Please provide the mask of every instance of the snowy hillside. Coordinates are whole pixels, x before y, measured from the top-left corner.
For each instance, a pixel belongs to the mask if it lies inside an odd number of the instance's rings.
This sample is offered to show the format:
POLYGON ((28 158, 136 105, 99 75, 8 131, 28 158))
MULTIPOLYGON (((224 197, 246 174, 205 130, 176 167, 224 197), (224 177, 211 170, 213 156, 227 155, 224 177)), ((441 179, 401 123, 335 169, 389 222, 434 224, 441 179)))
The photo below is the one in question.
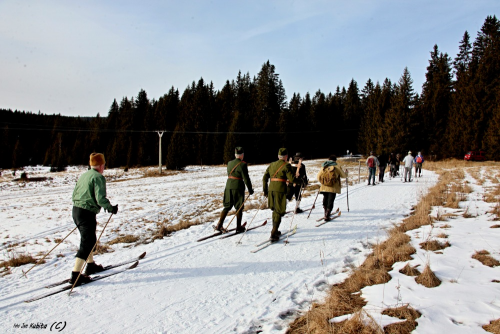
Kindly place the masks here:
MULTIPOLYGON (((294 217, 291 213, 284 217, 280 230, 286 233, 292 225, 297 225, 297 233, 290 237, 288 245, 278 243, 254 254, 255 245, 269 237, 271 228, 271 213, 268 209, 259 211, 251 226, 269 222, 266 226, 223 240, 215 238, 200 242, 195 240, 214 232, 211 227, 222 208, 221 200, 226 178, 226 167, 191 167, 184 172, 158 177, 145 177, 134 171, 107 170, 104 174, 108 180, 108 197, 113 204, 119 204, 120 211, 111 220, 101 240, 112 251, 95 256, 97 264, 113 264, 148 252, 137 268, 76 289, 70 297, 64 292, 29 304, 23 301, 47 291, 43 286, 69 277, 79 242, 79 232, 74 232, 50 255, 46 263, 32 270, 26 278, 21 278, 22 271, 31 268, 30 264, 12 269, 12 273, 0 278, 0 327, 3 332, 20 332, 16 326, 37 324, 65 326, 64 333, 230 333, 285 332, 288 324, 302 311, 308 310, 313 301, 321 300, 329 286, 345 279, 351 267, 360 265, 370 252, 372 244, 387 237, 385 231, 410 213, 412 207, 437 179, 436 174, 428 171, 416 182, 404 183, 398 178, 370 187, 363 183, 349 186, 349 213, 345 187, 334 203, 342 212, 341 217, 317 228, 316 220, 323 215, 320 195, 309 219, 307 211, 294 217), (174 224, 189 220, 198 220, 201 224, 154 241, 154 236, 161 223, 174 224), (117 237, 135 236, 134 243, 112 243, 117 237)), ((75 227, 71 217, 71 195, 75 182, 84 169, 77 169, 63 173, 32 171, 29 175, 53 178, 48 181, 23 183, 12 182, 4 175, 0 194, 1 256, 4 261, 17 253, 29 253, 38 257, 51 249, 75 227)), ((256 191, 247 203, 250 209, 244 213, 243 220, 249 224, 263 200, 261 179, 267 165, 249 166, 250 176, 256 191)), ((311 190, 300 205, 304 209, 312 207, 317 190, 311 190)), ((320 161, 307 161, 308 175, 314 181, 320 161)), ((110 215, 102 212, 98 217, 98 235, 110 215)), ((375 292, 369 292, 374 303, 392 303, 375 292)), ((500 314, 498 306, 493 301, 494 314, 500 314)), ((290 211, 296 206, 293 200, 287 204, 290 211)), ((430 324, 438 320, 428 317, 430 324)), ((359 171, 354 167, 351 176, 359 171)))

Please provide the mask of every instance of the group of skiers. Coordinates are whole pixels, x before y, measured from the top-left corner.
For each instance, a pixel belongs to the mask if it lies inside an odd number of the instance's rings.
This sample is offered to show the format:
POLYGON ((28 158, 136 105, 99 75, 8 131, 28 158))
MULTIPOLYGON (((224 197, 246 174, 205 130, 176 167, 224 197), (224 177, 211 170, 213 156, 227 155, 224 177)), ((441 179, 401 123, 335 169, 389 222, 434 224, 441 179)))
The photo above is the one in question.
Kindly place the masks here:
POLYGON ((388 164, 390 167, 390 176, 393 178, 399 175, 400 166, 401 162, 404 166, 404 178, 403 182, 412 182, 412 168, 415 167, 415 177, 421 177, 422 169, 422 164, 424 163, 424 159, 420 151, 414 158, 411 151, 402 159, 399 153, 395 155, 392 152, 387 159, 383 154, 378 157, 375 156, 373 151, 371 151, 369 156, 366 161, 366 164, 369 170, 368 185, 375 185, 375 175, 377 167, 379 168, 379 182, 384 182, 384 174, 388 164))
MULTIPOLYGON (((103 174, 105 167, 105 159, 102 153, 91 153, 89 162, 90 169, 80 176, 74 189, 72 198, 73 202, 73 219, 81 235, 80 245, 70 279, 71 284, 78 285, 92 281, 90 275, 105 270, 104 266, 94 263, 93 252, 97 242, 96 233, 96 216, 102 208, 113 214, 118 214, 118 205, 112 205, 106 196, 106 181, 103 174), (86 271, 82 271, 86 263, 86 271)), ((308 183, 307 173, 302 154, 298 153, 289 159, 288 150, 281 147, 278 152, 278 160, 270 164, 263 175, 263 193, 272 212, 273 226, 270 237, 270 241, 278 241, 281 234, 279 230, 281 220, 286 212, 286 201, 295 198, 296 202, 295 214, 303 212, 300 208, 300 201, 303 192, 308 183)), ((246 229, 241 225, 245 199, 245 187, 251 196, 254 192, 248 172, 248 166, 244 160, 244 149, 240 147, 235 147, 235 159, 229 162, 227 166, 227 179, 223 197, 223 208, 217 224, 214 229, 221 232, 225 232, 223 225, 228 212, 234 207, 236 211, 236 233, 242 233, 246 229)), ((323 195, 324 218, 327 222, 332 219, 331 215, 336 195, 341 193, 341 186, 340 179, 347 177, 348 173, 339 166, 335 155, 331 155, 328 160, 323 163, 317 177, 321 184, 319 192, 323 195)))

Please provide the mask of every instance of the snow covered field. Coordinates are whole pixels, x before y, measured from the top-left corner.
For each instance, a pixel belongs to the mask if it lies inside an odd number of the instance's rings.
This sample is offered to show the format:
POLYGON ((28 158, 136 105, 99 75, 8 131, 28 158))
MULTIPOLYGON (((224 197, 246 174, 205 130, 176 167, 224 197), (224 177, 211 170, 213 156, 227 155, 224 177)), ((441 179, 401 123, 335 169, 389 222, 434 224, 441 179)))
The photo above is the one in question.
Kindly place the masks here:
MULTIPOLYGON (((298 232, 289 239, 290 244, 277 243, 253 255, 256 244, 268 238, 271 230, 271 211, 260 210, 251 226, 268 221, 266 226, 246 233, 239 244, 240 235, 222 240, 215 238, 200 242, 196 240, 213 232, 211 225, 218 219, 226 177, 226 167, 190 167, 186 171, 161 177, 144 177, 137 171, 106 170, 104 174, 108 180, 108 197, 112 204, 119 204, 119 212, 111 220, 101 240, 104 245, 120 236, 135 235, 139 240, 131 244, 120 243, 109 246, 113 251, 95 257, 97 263, 110 264, 134 257, 145 251, 147 255, 137 268, 74 290, 72 296, 62 293, 28 304, 24 300, 47 291, 43 286, 69 277, 79 242, 79 232, 74 232, 49 257, 47 262, 32 270, 25 279, 19 276, 32 265, 12 269, 12 273, 0 278, 0 329, 7 333, 24 332, 15 325, 45 324, 48 329, 58 323, 69 333, 284 333, 289 323, 302 311, 308 310, 313 301, 320 301, 331 285, 345 280, 352 266, 359 266, 371 251, 371 245, 387 237, 386 230, 402 220, 437 178, 436 174, 426 170, 418 182, 404 183, 398 178, 370 187, 364 183, 349 186, 349 213, 345 187, 334 203, 342 212, 341 218, 316 228, 316 220, 323 215, 320 195, 309 220, 306 212, 293 217, 298 232), (153 241, 152 237, 160 222, 177 223, 184 220, 197 220, 204 223, 153 241)), ((409 232, 418 250, 410 264, 424 266, 427 260, 443 283, 439 288, 428 289, 415 283, 414 278, 400 274, 399 269, 406 264, 395 264, 390 283, 363 289, 363 295, 368 301, 367 308, 378 322, 385 324, 400 320, 380 315, 380 311, 390 305, 409 303, 423 314, 418 320, 417 333, 464 333, 485 332, 480 326, 500 317, 500 284, 490 282, 494 278, 500 279, 497 268, 486 267, 471 257, 475 250, 487 249, 498 259, 499 229, 491 229, 491 205, 482 201, 485 184, 476 184, 467 204, 475 218, 458 218, 446 223, 452 227, 444 229, 452 246, 438 254, 422 251, 417 244, 441 227, 430 231, 423 229, 409 232)), ((67 172, 51 173, 43 169, 28 172, 28 176, 51 177, 48 181, 23 183, 13 182, 5 174, 0 185, 0 260, 6 260, 15 253, 44 254, 73 229, 71 196, 75 182, 85 169, 75 168, 67 172)), ((245 211, 243 218, 249 224, 263 199, 261 179, 267 165, 249 166, 250 176, 256 191, 247 203, 256 208, 245 211)), ((306 161, 308 176, 312 182, 319 168, 320 161, 306 161)), ((302 200, 301 207, 305 209, 312 207, 317 190, 313 190, 302 200)), ((102 211, 98 216, 98 235, 110 215, 102 211)), ((288 231, 293 215, 283 217, 281 231, 288 231)), ((293 200, 287 204, 290 210, 296 206, 293 200)), ((468 176, 472 185, 477 181, 468 176)))

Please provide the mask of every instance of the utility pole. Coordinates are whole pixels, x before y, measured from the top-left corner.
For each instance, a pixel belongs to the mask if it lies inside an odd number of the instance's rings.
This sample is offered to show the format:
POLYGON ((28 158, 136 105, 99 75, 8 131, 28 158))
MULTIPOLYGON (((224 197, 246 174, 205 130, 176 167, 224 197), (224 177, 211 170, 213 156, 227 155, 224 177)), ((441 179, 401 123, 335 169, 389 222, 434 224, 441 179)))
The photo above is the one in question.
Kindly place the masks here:
POLYGON ((164 132, 162 132, 158 131, 159 139, 159 173, 161 176, 162 172, 162 141, 162 137, 164 132))

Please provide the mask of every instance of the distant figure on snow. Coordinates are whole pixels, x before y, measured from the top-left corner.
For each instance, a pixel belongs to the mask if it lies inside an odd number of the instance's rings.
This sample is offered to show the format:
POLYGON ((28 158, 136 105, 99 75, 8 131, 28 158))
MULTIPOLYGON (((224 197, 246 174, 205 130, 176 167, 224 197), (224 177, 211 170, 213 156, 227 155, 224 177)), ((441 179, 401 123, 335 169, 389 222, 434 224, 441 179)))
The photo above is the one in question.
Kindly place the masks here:
POLYGON ((403 162, 405 166, 404 178, 404 182, 407 182, 407 175, 408 177, 408 182, 410 182, 412 181, 411 176, 414 158, 413 157, 411 154, 413 152, 409 151, 407 156, 403 159, 403 162))
POLYGON ((372 180, 373 185, 375 185, 375 177, 377 166, 379 166, 379 162, 376 156, 374 156, 374 152, 372 151, 371 151, 369 156, 366 161, 366 164, 369 170, 368 185, 370 185, 372 180))
POLYGON ((227 179, 224 193, 223 202, 224 207, 220 215, 219 222, 213 229, 223 232, 223 223, 228 213, 233 206, 237 211, 236 233, 240 233, 245 231, 241 224, 244 207, 242 207, 245 195, 245 184, 248 189, 250 196, 254 193, 248 171, 248 166, 244 160, 244 149, 241 147, 235 147, 235 159, 229 162, 227 166, 228 179, 227 179))
POLYGON ((424 159, 420 152, 417 153, 419 154, 415 157, 414 161, 415 167, 415 177, 417 177, 417 173, 418 173, 418 177, 421 177, 422 165, 424 163, 424 159))
POLYGON ((112 206, 106 196, 106 180, 102 174, 105 168, 105 159, 103 154, 99 153, 91 153, 89 162, 91 169, 82 174, 78 180, 73 192, 72 198, 73 202, 73 209, 72 213, 73 219, 81 235, 80 247, 77 253, 74 267, 72 271, 70 282, 72 284, 80 285, 91 280, 90 275, 98 272, 103 271, 103 266, 95 263, 91 252, 97 241, 96 234, 96 227, 97 225, 96 216, 102 208, 113 214, 117 214, 118 210, 118 205, 112 206), (84 265, 87 259, 88 260, 85 272, 78 276, 84 265))
POLYGON ((384 182, 384 176, 387 165, 387 161, 385 153, 378 156, 379 164, 379 182, 384 182))

